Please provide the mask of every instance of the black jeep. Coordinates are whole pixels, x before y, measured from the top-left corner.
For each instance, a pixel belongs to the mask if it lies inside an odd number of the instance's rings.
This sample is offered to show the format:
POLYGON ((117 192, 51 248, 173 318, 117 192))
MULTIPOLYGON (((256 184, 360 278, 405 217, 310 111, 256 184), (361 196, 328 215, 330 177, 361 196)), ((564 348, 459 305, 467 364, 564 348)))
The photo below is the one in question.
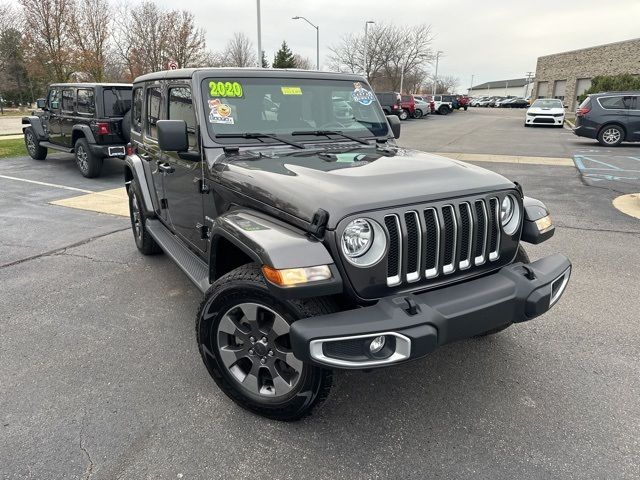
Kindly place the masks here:
POLYGON ((271 418, 289 420, 300 418, 328 395, 334 369, 373 369, 423 357, 443 344, 493 333, 544 314, 560 299, 570 278, 571 264, 561 253, 530 262, 520 242, 539 243, 553 236, 554 227, 543 203, 523 195, 522 187, 497 174, 472 165, 396 146, 401 127, 397 116, 386 117, 365 79, 355 75, 301 71, 245 69, 196 69, 154 73, 140 77, 134 82, 131 139, 134 152, 126 157, 125 176, 135 243, 143 254, 166 252, 205 295, 196 317, 196 337, 204 364, 220 388, 242 407, 271 418), (350 118, 336 117, 335 97, 350 102, 350 118))
POLYGON ((131 84, 80 84, 54 84, 49 87, 47 98, 38 100, 37 105, 40 111, 22 119, 26 147, 30 156, 37 160, 45 160, 49 148, 75 154, 76 162, 82 174, 89 178, 99 176, 104 157, 125 157, 125 144, 129 141, 131 97, 131 84))

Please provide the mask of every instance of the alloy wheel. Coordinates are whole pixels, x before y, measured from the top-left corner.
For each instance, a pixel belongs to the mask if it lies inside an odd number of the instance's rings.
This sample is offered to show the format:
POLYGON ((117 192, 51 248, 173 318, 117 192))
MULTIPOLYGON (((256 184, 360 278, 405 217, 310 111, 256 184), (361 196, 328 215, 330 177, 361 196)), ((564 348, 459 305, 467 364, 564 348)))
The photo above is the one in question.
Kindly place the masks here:
POLYGON ((621 135, 621 133, 619 129, 615 128, 610 128, 606 130, 605 130, 602 137, 605 143, 610 144, 614 144, 620 141, 621 135))
POLYGON ((303 363, 294 356, 290 348, 289 337, 290 326, 281 315, 266 306, 254 303, 242 303, 229 309, 220 320, 216 334, 217 349, 223 365, 240 387, 252 394, 260 397, 273 398, 283 397, 291 393, 302 377, 303 363))
POLYGON ((135 192, 132 192, 131 205, 131 220, 134 231, 134 234, 137 240, 142 238, 142 226, 140 210, 135 192))
POLYGON ((32 133, 31 132, 27 132, 25 137, 28 151, 30 155, 34 156, 36 151, 36 146, 34 138, 32 133))
POLYGON ((86 172, 88 169, 88 153, 82 145, 78 145, 76 151, 76 161, 78 166, 82 172, 86 172))

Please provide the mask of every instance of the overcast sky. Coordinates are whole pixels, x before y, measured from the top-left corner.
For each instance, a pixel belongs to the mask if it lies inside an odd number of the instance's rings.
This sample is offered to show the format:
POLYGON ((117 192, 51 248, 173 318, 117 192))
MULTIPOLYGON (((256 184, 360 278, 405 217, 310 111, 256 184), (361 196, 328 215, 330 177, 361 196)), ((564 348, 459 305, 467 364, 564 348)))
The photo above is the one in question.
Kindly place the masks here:
MULTIPOLYGON (((365 20, 409 25, 423 23, 431 25, 434 36, 433 48, 444 51, 438 74, 457 76, 460 81, 460 92, 469 87, 473 73, 475 84, 496 80, 524 77, 527 71, 535 71, 537 56, 640 37, 640 0, 528 0, 404 0, 400 1, 310 0, 262 0, 262 42, 269 62, 284 39, 292 49, 315 62, 315 30, 303 20, 290 20, 294 16, 304 16, 320 27, 321 69, 329 48, 346 32, 363 31, 365 20)), ((208 47, 220 51, 234 31, 242 31, 256 43, 256 0, 155 0, 161 6, 191 10, 207 33, 208 47)))

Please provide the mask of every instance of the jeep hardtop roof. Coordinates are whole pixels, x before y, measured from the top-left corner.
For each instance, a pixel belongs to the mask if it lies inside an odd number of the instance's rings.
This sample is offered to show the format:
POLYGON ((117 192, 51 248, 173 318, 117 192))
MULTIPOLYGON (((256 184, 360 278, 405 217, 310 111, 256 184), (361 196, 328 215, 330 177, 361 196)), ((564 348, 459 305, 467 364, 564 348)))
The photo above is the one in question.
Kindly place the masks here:
POLYGON ((133 84, 119 83, 104 83, 82 82, 75 82, 71 83, 54 83, 49 85, 49 87, 76 87, 80 88, 85 87, 102 87, 106 88, 117 87, 126 87, 131 88, 133 84))
POLYGON ((211 76, 228 77, 240 76, 245 77, 288 78, 314 78, 323 79, 364 81, 367 83, 363 76, 354 74, 295 69, 271 69, 252 67, 239 68, 237 67, 208 67, 204 68, 196 68, 160 71, 143 75, 135 79, 133 84, 158 80, 164 80, 194 78, 200 80, 211 76))

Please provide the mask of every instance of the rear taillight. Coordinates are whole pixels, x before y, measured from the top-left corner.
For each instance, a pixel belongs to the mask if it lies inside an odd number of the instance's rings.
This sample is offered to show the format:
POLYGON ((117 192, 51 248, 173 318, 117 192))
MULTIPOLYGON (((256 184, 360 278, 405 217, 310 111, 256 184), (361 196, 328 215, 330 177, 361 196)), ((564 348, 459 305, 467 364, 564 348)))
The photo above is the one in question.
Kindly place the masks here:
POLYGON ((398 105, 394 104, 393 106, 392 104, 392 109, 394 110, 398 109, 398 105))
POLYGON ((583 116, 587 115, 590 111, 591 110, 590 107, 581 107, 583 108, 578 108, 576 112, 576 116, 583 116))
POLYGON ((129 142, 126 146, 126 155, 130 156, 134 154, 135 153, 133 145, 130 143, 129 142))
POLYGON ((107 122, 97 122, 96 125, 96 131, 98 135, 109 135, 110 133, 110 124, 107 122))

